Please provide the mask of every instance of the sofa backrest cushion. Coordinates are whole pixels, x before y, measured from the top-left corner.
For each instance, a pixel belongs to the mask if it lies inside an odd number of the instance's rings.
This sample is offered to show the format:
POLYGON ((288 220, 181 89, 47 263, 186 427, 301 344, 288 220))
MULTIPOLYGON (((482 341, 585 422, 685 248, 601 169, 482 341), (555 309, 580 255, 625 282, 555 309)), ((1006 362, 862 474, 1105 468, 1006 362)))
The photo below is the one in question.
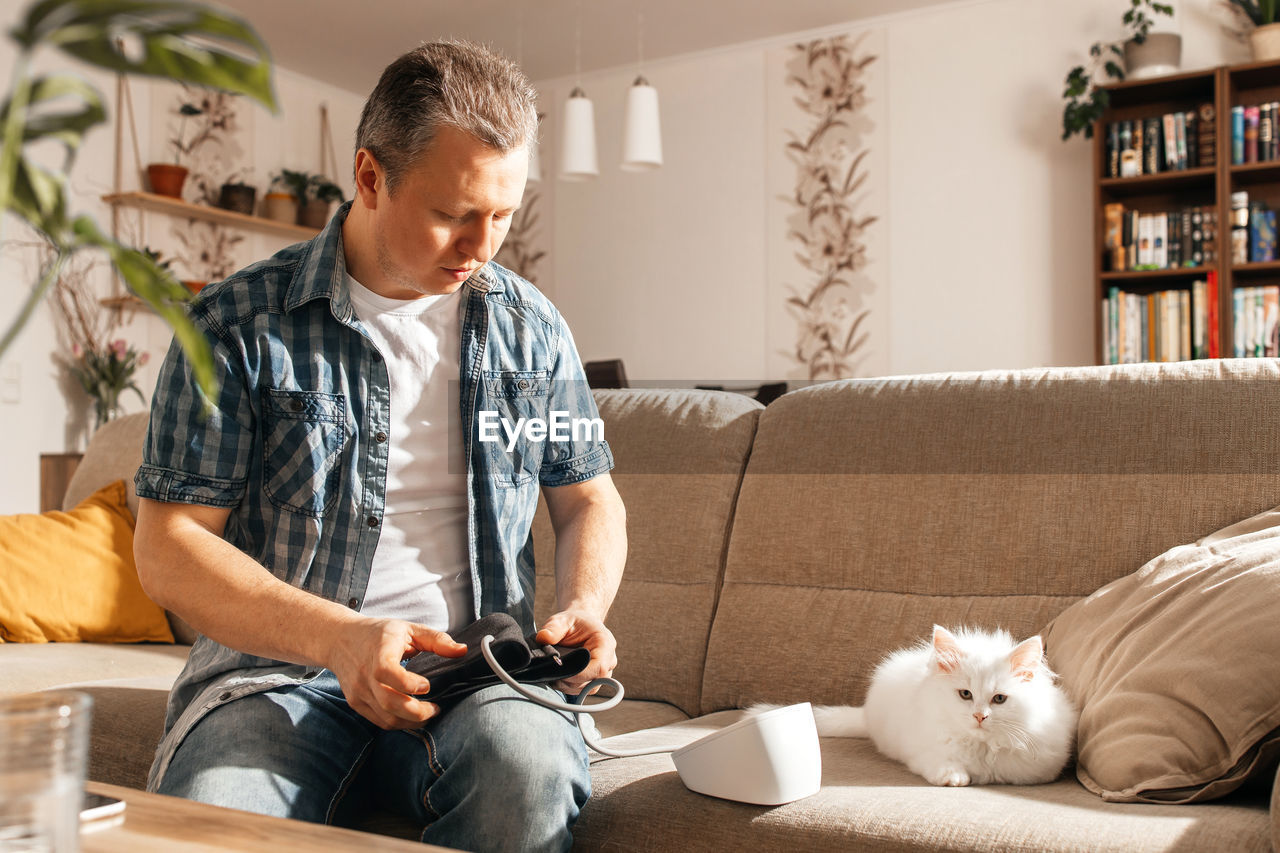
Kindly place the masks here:
MULTIPOLYGON (((699 706, 705 650, 719 585, 734 504, 762 405, 739 394, 712 391, 627 389, 596 391, 595 396, 616 465, 612 475, 627 510, 629 549, 624 578, 607 622, 619 642, 617 674, 631 698, 667 701, 692 714, 699 706)), ((534 524, 535 557, 538 575, 536 613, 541 622, 555 610, 554 536, 544 504, 540 505, 534 524)))
POLYGON ((932 624, 1004 627, 1020 638, 1034 634, 1067 606, 1169 549, 1280 503, 1280 364, 1261 359, 923 376, 825 383, 785 395, 763 413, 738 502, 721 597, 709 645, 702 712, 761 701, 862 704, 871 671, 886 653, 927 636, 932 624))
POLYGON ((142 453, 149 416, 146 412, 127 415, 107 422, 94 433, 83 457, 69 483, 63 502, 63 508, 69 510, 103 486, 117 480, 125 480, 129 510, 137 518, 138 502, 133 480, 142 460, 142 453))

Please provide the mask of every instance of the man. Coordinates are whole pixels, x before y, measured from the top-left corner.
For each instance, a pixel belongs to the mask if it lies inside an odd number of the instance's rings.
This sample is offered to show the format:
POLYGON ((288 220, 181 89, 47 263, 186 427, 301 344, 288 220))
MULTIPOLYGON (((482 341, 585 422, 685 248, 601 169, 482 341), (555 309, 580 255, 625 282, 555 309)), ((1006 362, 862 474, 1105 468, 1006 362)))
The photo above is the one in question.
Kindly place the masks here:
POLYGON ((538 642, 583 645, 591 651, 591 666, 564 687, 573 691, 615 666, 615 641, 603 622, 621 576, 626 547, 623 507, 608 473, 613 460, 602 436, 576 434, 568 441, 478 442, 477 413, 491 411, 510 421, 562 411, 584 418, 597 416, 569 331, 553 306, 527 282, 491 262, 520 203, 536 132, 535 93, 515 66, 471 44, 438 42, 413 51, 389 65, 365 107, 357 133, 356 196, 314 241, 289 248, 203 291, 191 314, 210 342, 222 381, 217 399, 200 399, 180 347, 172 346, 158 381, 144 459, 136 479, 140 502, 135 549, 140 576, 150 596, 191 623, 201 636, 173 690, 149 788, 202 801, 313 821, 331 821, 352 786, 423 825, 422 840, 471 850, 564 849, 589 788, 585 746, 571 719, 491 687, 443 708, 416 698, 430 686, 400 663, 421 650, 454 657, 466 652, 448 634, 492 611, 507 612, 532 633, 533 568, 530 526, 540 487, 556 532, 556 609, 538 634, 538 642))

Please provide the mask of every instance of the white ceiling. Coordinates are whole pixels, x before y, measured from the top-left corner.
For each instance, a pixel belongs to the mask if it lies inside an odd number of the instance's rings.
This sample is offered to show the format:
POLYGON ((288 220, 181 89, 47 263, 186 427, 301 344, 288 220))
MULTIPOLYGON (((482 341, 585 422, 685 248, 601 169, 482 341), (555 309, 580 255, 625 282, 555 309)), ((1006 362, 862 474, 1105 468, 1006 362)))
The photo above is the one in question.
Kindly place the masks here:
POLYGON ((623 66, 637 61, 637 15, 642 15, 643 54, 646 59, 669 57, 948 2, 954 0, 215 0, 249 20, 270 46, 276 65, 364 96, 372 89, 382 69, 397 56, 420 43, 444 37, 456 37, 486 43, 514 58, 519 57, 528 76, 538 82, 575 73, 575 33, 581 9, 581 71, 623 66))

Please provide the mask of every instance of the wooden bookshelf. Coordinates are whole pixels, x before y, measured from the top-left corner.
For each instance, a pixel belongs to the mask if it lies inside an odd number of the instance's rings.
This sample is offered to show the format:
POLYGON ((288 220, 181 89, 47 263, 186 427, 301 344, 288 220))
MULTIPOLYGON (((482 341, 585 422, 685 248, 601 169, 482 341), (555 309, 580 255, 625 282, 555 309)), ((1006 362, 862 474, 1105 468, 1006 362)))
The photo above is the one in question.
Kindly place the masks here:
POLYGON ((317 229, 203 205, 192 204, 177 198, 137 191, 105 195, 102 200, 111 205, 159 213, 178 218, 197 219, 236 228, 303 240, 310 240, 319 233, 317 229))
POLYGON ((1235 263, 1232 257, 1231 226, 1231 194, 1246 190, 1250 203, 1261 202, 1280 212, 1280 159, 1232 164, 1231 108, 1280 100, 1280 61, 1221 67, 1151 79, 1123 81, 1108 87, 1111 103, 1094 128, 1094 205, 1095 247, 1093 295, 1095 310, 1095 353, 1098 363, 1107 362, 1102 304, 1112 289, 1141 295, 1190 289, 1196 280, 1205 280, 1210 270, 1217 274, 1217 327, 1220 357, 1234 355, 1233 298, 1239 288, 1280 284, 1280 261, 1235 263), (1213 211, 1218 219, 1213 261, 1199 267, 1113 270, 1106 244, 1104 207, 1112 203, 1122 203, 1127 210, 1142 213, 1170 212, 1195 207, 1213 211), (1189 168, 1122 177, 1111 176, 1107 135, 1111 123, 1159 117, 1167 113, 1195 111, 1206 102, 1214 104, 1214 163, 1206 165, 1188 163, 1189 168))

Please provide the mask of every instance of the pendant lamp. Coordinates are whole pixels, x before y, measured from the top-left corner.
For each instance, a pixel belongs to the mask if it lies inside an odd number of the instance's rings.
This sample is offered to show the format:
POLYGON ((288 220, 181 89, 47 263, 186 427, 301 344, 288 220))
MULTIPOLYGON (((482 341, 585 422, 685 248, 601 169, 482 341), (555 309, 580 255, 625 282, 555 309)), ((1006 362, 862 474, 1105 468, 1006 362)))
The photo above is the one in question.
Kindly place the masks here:
POLYGON ((621 169, 628 171, 647 171, 660 167, 663 162, 658 95, 657 90, 642 76, 638 76, 628 92, 625 116, 624 143, 621 169))
POLYGON ((594 178, 599 175, 594 123, 594 109, 591 101, 580 87, 575 87, 566 102, 562 144, 560 178, 566 181, 582 181, 594 178))

